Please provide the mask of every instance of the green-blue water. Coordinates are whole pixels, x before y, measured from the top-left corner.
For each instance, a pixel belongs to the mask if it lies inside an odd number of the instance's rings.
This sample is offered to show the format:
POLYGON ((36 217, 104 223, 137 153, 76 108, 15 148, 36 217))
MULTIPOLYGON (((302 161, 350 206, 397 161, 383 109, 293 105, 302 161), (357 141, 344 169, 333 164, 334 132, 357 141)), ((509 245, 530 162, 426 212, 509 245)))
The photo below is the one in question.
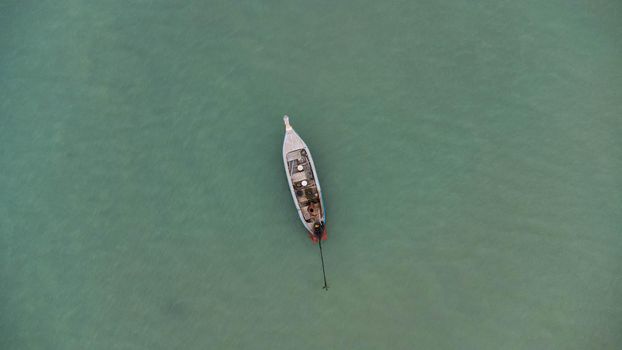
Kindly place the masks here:
POLYGON ((0 3, 0 349, 618 349, 622 348, 622 6, 619 1, 314 1, 4 1, 0 3), (327 204, 329 240, 323 245, 330 291, 323 292, 319 252, 305 234, 288 191, 281 156, 283 129, 281 117, 285 112, 313 152, 327 204))

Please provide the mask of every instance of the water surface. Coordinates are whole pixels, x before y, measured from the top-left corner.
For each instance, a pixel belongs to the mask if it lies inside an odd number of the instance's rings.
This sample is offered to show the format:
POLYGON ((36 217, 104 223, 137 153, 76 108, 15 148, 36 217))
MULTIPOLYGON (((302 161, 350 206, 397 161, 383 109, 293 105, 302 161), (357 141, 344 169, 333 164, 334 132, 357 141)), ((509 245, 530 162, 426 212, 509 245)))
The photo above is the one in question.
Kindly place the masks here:
POLYGON ((2 1, 0 9, 0 349, 619 349, 622 345, 622 26, 622 6, 619 1, 419 1, 387 2, 224 1, 2 1), (324 246, 330 291, 323 292, 319 253, 299 223, 287 186, 281 158, 282 116, 285 112, 313 152, 327 204, 329 239, 324 246))

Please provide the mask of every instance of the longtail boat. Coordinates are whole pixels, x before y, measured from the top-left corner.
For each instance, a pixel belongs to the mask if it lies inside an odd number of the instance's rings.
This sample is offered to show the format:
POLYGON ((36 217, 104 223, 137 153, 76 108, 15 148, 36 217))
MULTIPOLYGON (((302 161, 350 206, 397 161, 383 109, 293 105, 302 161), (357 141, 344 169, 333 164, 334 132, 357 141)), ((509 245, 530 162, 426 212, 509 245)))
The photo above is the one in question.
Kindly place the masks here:
MULTIPOLYGON (((321 254, 323 271, 324 273, 324 266, 321 242, 327 239, 325 209, 322 197, 321 187, 311 153, 305 143, 292 127, 289 122, 289 118, 286 114, 283 118, 285 125, 285 134, 283 146, 283 159, 288 183, 293 200, 299 216, 308 233, 309 238, 314 242, 319 244, 321 254)), ((324 288, 327 289, 326 279, 324 274, 324 288)))

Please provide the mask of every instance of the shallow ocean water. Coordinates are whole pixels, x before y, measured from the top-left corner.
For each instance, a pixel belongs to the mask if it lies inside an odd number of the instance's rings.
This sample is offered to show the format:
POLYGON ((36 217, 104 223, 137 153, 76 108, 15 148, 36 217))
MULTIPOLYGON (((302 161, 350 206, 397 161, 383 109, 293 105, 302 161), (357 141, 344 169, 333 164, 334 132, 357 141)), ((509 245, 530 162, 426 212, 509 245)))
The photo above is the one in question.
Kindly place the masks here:
POLYGON ((105 1, 2 1, 0 12, 0 349, 619 349, 622 345, 622 6, 618 1, 554 1, 346 2, 105 1), (286 113, 313 153, 327 208, 329 239, 323 246, 330 289, 323 292, 319 251, 306 236, 288 192, 281 156, 283 132, 282 115, 286 113))

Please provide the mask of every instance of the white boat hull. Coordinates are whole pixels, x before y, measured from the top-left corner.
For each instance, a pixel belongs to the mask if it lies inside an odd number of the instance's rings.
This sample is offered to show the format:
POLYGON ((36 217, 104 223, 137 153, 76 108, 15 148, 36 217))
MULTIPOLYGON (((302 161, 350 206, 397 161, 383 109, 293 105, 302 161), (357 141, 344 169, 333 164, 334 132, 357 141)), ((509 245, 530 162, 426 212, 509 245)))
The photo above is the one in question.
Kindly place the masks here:
POLYGON ((300 219, 303 224, 309 233, 310 238, 314 241, 322 240, 326 240, 325 221, 325 207, 322 199, 320 183, 318 178, 316 169, 310 152, 306 144, 294 130, 289 123, 289 119, 286 115, 284 118, 285 126, 285 134, 283 146, 283 159, 288 183, 292 197, 300 219))

